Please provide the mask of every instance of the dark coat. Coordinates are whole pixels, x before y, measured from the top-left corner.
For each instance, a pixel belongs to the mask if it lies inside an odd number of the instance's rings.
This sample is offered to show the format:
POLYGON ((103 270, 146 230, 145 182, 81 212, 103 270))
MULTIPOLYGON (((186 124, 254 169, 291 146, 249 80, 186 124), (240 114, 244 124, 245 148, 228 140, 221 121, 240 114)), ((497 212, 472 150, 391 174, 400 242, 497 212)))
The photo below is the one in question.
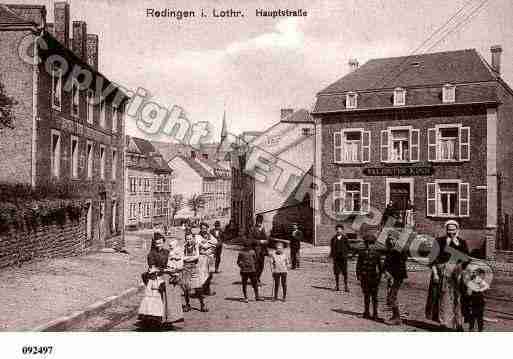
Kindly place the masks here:
POLYGON ((302 231, 298 229, 297 231, 293 231, 291 235, 290 245, 291 249, 299 249, 302 241, 304 240, 304 235, 302 231))
POLYGON ((260 241, 267 241, 268 239, 267 235, 263 226, 259 228, 255 227, 253 227, 250 231, 249 240, 253 247, 257 256, 258 257, 267 256, 268 254, 267 245, 265 244, 260 243, 260 241))
POLYGON ((256 271, 257 264, 257 260, 255 251, 252 249, 250 250, 243 250, 239 253, 237 261, 238 266, 240 267, 240 271, 243 273, 255 273, 256 271))
POLYGON ((384 262, 384 270, 391 274, 395 280, 402 280, 407 278, 407 268, 406 264, 408 256, 406 251, 399 251, 395 249, 392 249, 387 252, 384 262))
POLYGON ((350 251, 350 247, 347 238, 343 233, 341 240, 337 240, 337 235, 333 236, 330 243, 330 252, 329 256, 335 260, 337 261, 346 260, 348 256, 350 251))
POLYGON ((222 246, 224 239, 224 232, 220 229, 213 228, 210 232, 211 235, 216 238, 218 242, 217 243, 217 247, 218 247, 222 246), (216 236, 216 231, 218 231, 218 233, 216 236))
POLYGON ((169 251, 167 249, 163 249, 159 250, 155 249, 150 251, 147 257, 148 265, 150 267, 154 266, 161 270, 165 269, 167 266, 168 259, 169 255, 169 251))
POLYGON ((370 245, 372 246, 367 246, 359 252, 356 268, 356 274, 362 285, 362 287, 376 287, 379 285, 382 269, 380 254, 375 245, 370 245))
POLYGON ((458 238, 459 242, 457 246, 452 240, 449 247, 457 251, 458 252, 451 253, 449 248, 447 248, 447 236, 437 237, 433 245, 433 247, 430 255, 430 259, 431 265, 444 264, 450 260, 453 255, 458 256, 455 257, 456 261, 462 262, 466 262, 469 258, 469 250, 466 241, 459 237, 458 238))

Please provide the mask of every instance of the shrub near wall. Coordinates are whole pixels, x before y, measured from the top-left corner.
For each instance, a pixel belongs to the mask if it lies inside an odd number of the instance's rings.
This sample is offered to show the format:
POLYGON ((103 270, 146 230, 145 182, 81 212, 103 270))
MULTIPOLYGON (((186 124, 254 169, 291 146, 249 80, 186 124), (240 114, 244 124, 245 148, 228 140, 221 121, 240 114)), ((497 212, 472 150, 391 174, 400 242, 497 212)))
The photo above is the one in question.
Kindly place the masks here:
POLYGON ((20 265, 25 262, 35 259, 41 259, 83 254, 85 250, 86 236, 85 232, 84 201, 70 196, 64 192, 47 194, 50 188, 53 192, 54 187, 39 188, 39 192, 28 189, 18 185, 12 186, 1 184, 0 189, 0 247, 0 268, 13 265, 20 265), (44 192, 45 196, 39 195, 44 192))

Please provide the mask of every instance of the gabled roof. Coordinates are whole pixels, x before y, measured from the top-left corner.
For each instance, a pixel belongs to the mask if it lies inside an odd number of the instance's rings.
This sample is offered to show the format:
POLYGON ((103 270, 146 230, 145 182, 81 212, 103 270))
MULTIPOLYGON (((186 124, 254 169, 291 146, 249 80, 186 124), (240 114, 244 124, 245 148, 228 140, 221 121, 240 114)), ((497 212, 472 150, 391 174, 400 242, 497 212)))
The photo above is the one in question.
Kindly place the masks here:
POLYGON ((132 140, 142 154, 147 157, 149 164, 151 168, 157 171, 169 172, 173 171, 171 169, 163 158, 161 154, 155 149, 151 142, 144 139, 139 138, 135 137, 131 137, 132 140))
POLYGON ((186 164, 203 178, 214 179, 216 178, 216 176, 203 167, 197 160, 189 158, 185 156, 181 155, 178 155, 174 158, 179 158, 186 163, 186 164))
POLYGON ((291 114, 280 121, 281 122, 302 123, 312 123, 313 125, 314 121, 312 117, 311 118, 309 111, 305 109, 300 109, 296 111, 295 111, 291 114))
POLYGON ((370 60, 354 71, 341 78, 318 93, 319 95, 355 91, 390 89, 398 87, 408 87, 432 85, 483 82, 495 80, 496 76, 474 48, 464 50, 452 51, 370 60))

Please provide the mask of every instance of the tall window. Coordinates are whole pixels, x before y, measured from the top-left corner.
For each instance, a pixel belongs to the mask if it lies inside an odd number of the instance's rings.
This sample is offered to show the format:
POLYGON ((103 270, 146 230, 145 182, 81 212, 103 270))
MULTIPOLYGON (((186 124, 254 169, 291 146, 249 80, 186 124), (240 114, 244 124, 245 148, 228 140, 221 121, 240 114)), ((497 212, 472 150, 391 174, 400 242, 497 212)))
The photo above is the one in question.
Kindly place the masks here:
POLYGON ((470 160, 470 128, 457 125, 440 125, 434 128, 428 129, 428 161, 466 161, 470 160))
POLYGON ((149 193, 151 190, 151 185, 150 178, 144 178, 144 191, 145 193, 149 193))
POLYGON ((102 98, 100 104, 100 127, 105 128, 106 126, 106 105, 105 100, 106 99, 102 98))
POLYGON ((100 177, 103 181, 105 178, 105 146, 101 145, 100 146, 100 177))
POLYGON ((157 175, 156 180, 156 188, 155 192, 162 192, 162 179, 161 177, 157 175))
POLYGON ((51 172, 53 176, 59 178, 60 174, 61 151, 61 137, 59 131, 52 130, 51 135, 51 172))
POLYGON ((71 166, 71 177, 74 178, 78 178, 79 158, 79 145, 78 138, 74 136, 71 136, 71 166))
POLYGON ((335 182, 333 186, 333 197, 334 211, 337 213, 367 213, 370 208, 370 184, 359 180, 342 180, 339 182, 335 182))
POLYGON ((118 201, 114 200, 112 202, 112 209, 111 213, 112 219, 111 225, 112 233, 116 233, 117 229, 117 202, 118 201))
POLYGON ((118 107, 112 107, 113 112, 112 115, 112 131, 113 133, 117 133, 118 127, 119 109, 118 107))
POLYGON ((393 102, 394 106, 404 106, 406 101, 406 90, 402 88, 396 88, 394 91, 393 102))
POLYGON ((469 183, 464 183, 457 180, 439 180, 436 182, 427 184, 427 216, 452 217, 465 217, 469 215, 470 189, 469 183))
POLYGON ((112 168, 111 172, 112 176, 112 180, 116 180, 117 170, 117 166, 118 156, 117 151, 116 149, 112 149, 112 168))
POLYGON ((411 128, 411 126, 402 126, 398 127, 390 127, 386 130, 381 130, 381 160, 384 162, 413 162, 419 160, 419 152, 420 130, 411 128))
POLYGON ((346 108, 351 109, 357 108, 357 93, 353 92, 350 92, 346 94, 346 108))
POLYGON ((87 150, 86 148, 87 154, 87 178, 90 179, 92 178, 93 174, 93 165, 94 151, 94 147, 92 142, 88 141, 87 144, 87 150))
POLYGON ((89 124, 93 124, 94 122, 94 94, 93 90, 88 90, 87 93, 87 121, 89 124))
POLYGON ((52 68, 52 107, 57 110, 61 111, 62 101, 62 78, 63 74, 62 69, 60 69, 57 65, 53 65, 52 68))
POLYGON ((455 101, 455 91, 456 87, 454 85, 450 84, 447 84, 443 86, 442 93, 442 102, 445 103, 454 103, 455 101))
POLYGON ((167 217, 168 213, 168 202, 167 200, 163 200, 162 202, 163 204, 163 208, 162 215, 166 215, 167 217))
POLYGON ((370 162, 370 143, 371 139, 370 135, 370 131, 364 131, 361 129, 347 129, 334 133, 334 163, 351 163, 370 162))
POLYGON ((136 177, 131 177, 133 176, 129 177, 129 183, 130 193, 134 194, 136 193, 136 189, 137 181, 136 177))
POLYGON ((71 115, 77 117, 79 116, 80 108, 80 94, 78 80, 73 78, 72 82, 71 95, 71 115))

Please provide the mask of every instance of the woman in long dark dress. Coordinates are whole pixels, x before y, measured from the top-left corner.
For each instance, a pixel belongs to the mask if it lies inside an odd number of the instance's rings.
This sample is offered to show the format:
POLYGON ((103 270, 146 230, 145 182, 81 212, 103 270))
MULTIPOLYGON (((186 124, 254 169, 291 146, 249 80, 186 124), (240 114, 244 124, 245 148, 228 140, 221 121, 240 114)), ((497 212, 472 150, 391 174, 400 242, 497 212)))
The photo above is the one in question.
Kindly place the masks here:
POLYGON ((459 235, 459 225, 455 220, 450 220, 445 223, 446 235, 440 237, 435 240, 430 264, 431 270, 431 276, 426 307, 426 318, 437 322, 448 329, 463 330, 463 320, 461 304, 462 299, 461 286, 461 276, 464 265, 470 261, 468 246, 465 241, 459 235))

